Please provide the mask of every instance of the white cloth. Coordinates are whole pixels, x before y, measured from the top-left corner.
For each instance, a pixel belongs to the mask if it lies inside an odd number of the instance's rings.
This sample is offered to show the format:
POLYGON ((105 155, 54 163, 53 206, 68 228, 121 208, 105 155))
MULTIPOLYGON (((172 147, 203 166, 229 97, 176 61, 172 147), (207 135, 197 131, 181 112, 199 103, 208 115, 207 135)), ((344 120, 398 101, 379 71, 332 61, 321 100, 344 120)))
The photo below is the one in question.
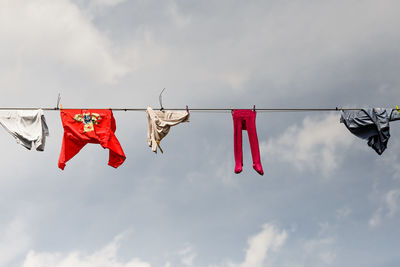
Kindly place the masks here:
POLYGON ((147 115, 148 123, 148 132, 147 136, 148 144, 152 149, 153 152, 157 153, 157 145, 162 153, 164 153, 160 146, 160 141, 167 135, 169 131, 171 126, 174 126, 182 122, 188 122, 190 116, 189 112, 185 111, 176 111, 168 110, 160 111, 151 109, 149 106, 146 111, 147 115))
POLYGON ((39 110, 0 110, 0 123, 16 140, 20 144, 28 149, 32 149, 32 144, 33 142, 37 151, 44 151, 46 137, 49 133, 48 129, 43 112, 40 108, 39 110))

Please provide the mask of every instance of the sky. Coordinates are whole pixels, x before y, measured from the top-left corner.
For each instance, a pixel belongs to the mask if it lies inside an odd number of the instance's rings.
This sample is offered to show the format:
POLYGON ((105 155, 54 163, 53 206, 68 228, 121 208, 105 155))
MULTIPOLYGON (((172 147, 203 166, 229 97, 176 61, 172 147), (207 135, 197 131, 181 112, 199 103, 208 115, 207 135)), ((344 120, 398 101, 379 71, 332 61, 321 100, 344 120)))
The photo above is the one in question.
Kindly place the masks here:
MULTIPOLYGON (((231 112, 209 113, 191 112, 190 122, 174 126, 161 144, 165 153, 154 154, 146 143, 147 123, 145 112, 114 112, 117 126, 116 134, 128 159, 117 169, 107 166, 109 152, 94 144, 88 145, 68 163, 64 171, 57 168, 63 132, 59 111, 44 111, 50 132, 44 152, 30 151, 20 145, 4 130, 0 131, 2 172, 0 180, 0 266, 13 267, 274 267, 314 267, 329 266, 398 267, 400 262, 400 229, 400 126, 395 121, 390 124, 391 138, 387 149, 380 157, 362 140, 352 135, 339 121, 340 112, 258 112, 256 122, 262 162, 265 174, 261 176, 253 170, 247 133, 243 132, 244 167, 242 173, 234 174, 233 126, 231 112)), ((102 0, 0 0, 0 107, 56 107, 58 92, 64 108, 159 107, 158 96, 164 87, 163 104, 165 108, 235 108, 291 108, 379 107, 392 108, 400 104, 400 59, 399 2, 395 0, 378 1, 362 0, 239 1, 235 0, 206 1, 102 0)))

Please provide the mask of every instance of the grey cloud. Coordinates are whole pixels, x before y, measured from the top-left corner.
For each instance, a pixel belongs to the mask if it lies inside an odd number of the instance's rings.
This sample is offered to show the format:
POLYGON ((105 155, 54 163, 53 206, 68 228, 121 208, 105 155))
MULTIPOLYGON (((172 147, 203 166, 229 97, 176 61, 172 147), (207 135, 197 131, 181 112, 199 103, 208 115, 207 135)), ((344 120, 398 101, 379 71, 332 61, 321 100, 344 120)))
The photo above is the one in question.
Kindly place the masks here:
MULTIPOLYGON (((14 218, 23 218, 23 232, 29 233, 29 247, 21 246, 24 256, 30 249, 37 255, 42 252, 57 252, 67 257, 71 251, 97 251, 125 229, 135 229, 134 237, 126 239, 117 253, 122 265, 132 260, 132 253, 152 266, 183 266, 180 260, 169 259, 166 254, 181 250, 184 244, 192 244, 197 257, 192 261, 200 267, 226 258, 237 264, 243 261, 242 249, 249 236, 253 236, 264 222, 278 222, 284 230, 295 224, 296 230, 278 253, 271 253, 270 261, 283 264, 301 258, 295 253, 304 240, 320 240, 330 236, 316 236, 321 221, 337 225, 334 233, 336 250, 335 264, 342 266, 397 266, 399 238, 396 214, 381 227, 369 228, 368 221, 382 203, 382 195, 400 186, 394 176, 398 162, 396 140, 400 133, 395 123, 391 129, 392 136, 388 149, 382 157, 373 154, 341 125, 324 117, 316 118, 317 128, 303 122, 309 113, 257 113, 257 127, 260 143, 279 142, 292 125, 298 125, 292 136, 298 141, 301 131, 320 136, 328 135, 330 139, 319 138, 321 147, 330 147, 334 158, 323 158, 323 151, 311 141, 309 150, 300 150, 289 137, 281 150, 265 154, 263 160, 265 175, 261 178, 252 170, 249 146, 244 144, 244 171, 239 175, 233 174, 233 135, 231 113, 192 113, 191 123, 174 128, 163 142, 164 155, 153 155, 146 145, 146 121, 144 112, 115 112, 118 137, 127 156, 126 162, 117 170, 107 167, 108 153, 97 145, 88 145, 71 161, 64 172, 57 169, 57 158, 60 150, 62 129, 58 112, 49 111, 45 114, 51 132, 44 154, 23 150, 6 132, 0 133, 2 172, 0 180, 1 210, 0 226, 6 227, 14 218), (291 157, 289 161, 278 159, 290 149, 312 152, 315 166, 333 166, 322 180, 322 168, 310 166, 309 161, 291 157), (351 209, 351 214, 336 212, 344 207, 351 209), (300 172, 296 164, 313 171, 300 172)), ((242 2, 238 1, 116 1, 91 9, 91 1, 43 0, 36 2, 18 0, 3 2, 0 31, 2 61, 0 65, 1 106, 55 106, 57 93, 61 91, 63 107, 158 107, 158 94, 165 86, 164 103, 165 107, 253 107, 307 107, 364 106, 391 107, 399 96, 398 1, 352 1, 267 1, 242 2)), ((25 258, 17 255, 12 264, 20 267, 25 258)), ((329 261, 333 253, 323 256, 329 261)), ((317 266, 322 262, 310 259, 317 266)))
POLYGON ((294 125, 290 127, 277 138, 272 138, 261 144, 264 161, 268 161, 280 160, 291 164, 301 171, 308 170, 321 172, 326 176, 330 174, 334 169, 338 168, 344 155, 345 151, 352 143, 353 139, 339 123, 337 115, 324 116, 326 117, 317 116, 305 118, 301 127, 294 125))

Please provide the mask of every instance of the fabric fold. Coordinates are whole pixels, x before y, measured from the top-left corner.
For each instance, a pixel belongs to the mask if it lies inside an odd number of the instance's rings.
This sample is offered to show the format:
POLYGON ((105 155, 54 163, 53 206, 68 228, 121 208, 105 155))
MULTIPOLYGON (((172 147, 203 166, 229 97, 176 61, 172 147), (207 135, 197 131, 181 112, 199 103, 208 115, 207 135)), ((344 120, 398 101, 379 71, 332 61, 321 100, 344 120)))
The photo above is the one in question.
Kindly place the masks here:
POLYGON ((376 151, 380 155, 386 150, 388 142, 390 138, 390 127, 389 122, 392 121, 400 120, 400 115, 397 110, 393 109, 377 108, 369 108, 354 111, 352 110, 345 110, 341 112, 341 117, 340 122, 345 124, 349 131, 358 137, 363 139, 368 140, 368 145, 376 151))
POLYGON ((109 150, 109 160, 108 165, 117 168, 125 161, 126 157, 120 144, 115 134, 116 128, 116 123, 112 111, 108 109, 97 109, 85 110, 76 109, 72 110, 61 110, 60 114, 64 130, 61 152, 60 155, 58 165, 60 169, 64 169, 67 162, 72 158, 88 143, 100 144, 104 148, 109 150))
POLYGON ((151 147, 153 152, 157 153, 157 146, 163 154, 163 151, 160 145, 161 140, 169 133, 171 127, 183 122, 189 122, 190 112, 186 111, 163 110, 163 111, 154 110, 149 106, 146 111, 147 115, 148 125, 147 139, 149 147, 151 147))
POLYGON ((261 162, 260 155, 259 146, 256 127, 256 111, 248 110, 233 110, 232 115, 233 119, 234 133, 234 150, 235 164, 235 168, 234 172, 238 173, 242 172, 243 164, 243 158, 242 135, 242 131, 247 130, 251 151, 253 162, 253 167, 260 175, 264 174, 261 162))
POLYGON ((0 110, 0 124, 15 138, 16 142, 20 144, 26 148, 30 150, 33 144, 37 151, 44 151, 46 139, 47 136, 49 136, 49 132, 44 115, 43 110, 40 109, 36 110, 0 110))

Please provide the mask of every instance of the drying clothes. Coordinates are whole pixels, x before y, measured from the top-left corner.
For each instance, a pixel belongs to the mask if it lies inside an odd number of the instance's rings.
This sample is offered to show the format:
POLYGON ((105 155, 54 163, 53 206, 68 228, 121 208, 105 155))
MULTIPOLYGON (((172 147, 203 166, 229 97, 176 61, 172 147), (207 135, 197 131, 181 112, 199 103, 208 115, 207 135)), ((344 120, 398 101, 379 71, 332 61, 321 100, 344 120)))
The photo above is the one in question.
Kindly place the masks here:
POLYGON ((242 138, 242 130, 247 130, 248 134, 251 151, 253 162, 253 167, 260 175, 264 174, 260 159, 260 154, 255 121, 256 117, 256 111, 248 110, 233 110, 232 114, 233 118, 234 132, 234 146, 235 168, 235 173, 239 173, 242 171, 243 163, 242 138))
POLYGON ((345 110, 341 112, 341 117, 340 122, 344 123, 351 133, 355 135, 360 138, 368 140, 368 145, 374 149, 380 156, 387 147, 388 142, 390 137, 390 129, 389 122, 391 121, 400 120, 400 115, 398 111, 394 109, 376 108, 369 108, 356 111, 351 111, 345 110))
POLYGON ((73 157, 88 143, 100 144, 105 150, 105 148, 109 149, 109 160, 108 165, 116 168, 122 164, 126 158, 126 157, 119 142, 114 133, 116 129, 116 124, 111 110, 101 109, 84 110, 76 109, 74 110, 61 110, 61 118, 64 130, 63 140, 58 165, 60 169, 64 169, 67 161, 68 161, 73 157))
POLYGON ((37 151, 44 151, 46 138, 49 134, 48 126, 47 126, 43 112, 40 108, 39 110, 4 110, 0 111, 0 123, 16 140, 20 144, 28 149, 32 149, 32 143, 33 143, 37 151))
POLYGON ((183 122, 189 122, 190 113, 187 111, 174 111, 168 110, 160 111, 151 109, 151 107, 148 107, 146 112, 147 114, 148 125, 148 129, 147 138, 149 147, 151 147, 153 152, 157 153, 157 145, 160 150, 162 154, 164 152, 160 146, 161 140, 167 135, 171 127, 183 122))

